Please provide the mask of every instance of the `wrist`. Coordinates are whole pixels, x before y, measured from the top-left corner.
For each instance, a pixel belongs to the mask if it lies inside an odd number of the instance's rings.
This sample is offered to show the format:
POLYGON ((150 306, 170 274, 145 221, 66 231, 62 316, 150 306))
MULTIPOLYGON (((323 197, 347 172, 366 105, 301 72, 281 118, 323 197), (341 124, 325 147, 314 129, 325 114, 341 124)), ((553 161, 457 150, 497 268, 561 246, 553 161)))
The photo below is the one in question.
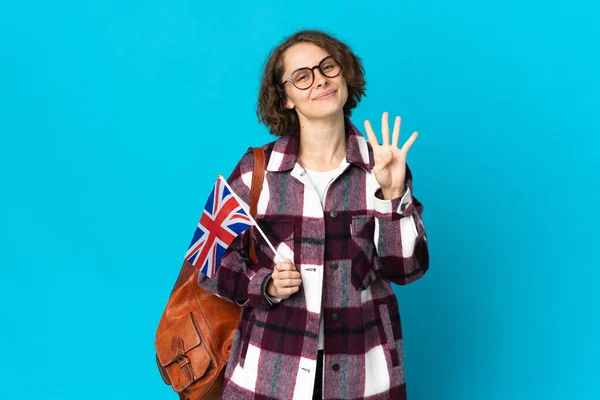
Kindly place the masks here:
POLYGON ((276 290, 273 279, 271 278, 270 278, 267 284, 266 291, 267 295, 268 295, 271 297, 277 297, 276 294, 276 290))
POLYGON ((406 187, 403 187, 399 189, 386 189, 382 188, 382 194, 384 198, 384 200, 389 200, 400 197, 400 196, 404 195, 406 191, 406 187))

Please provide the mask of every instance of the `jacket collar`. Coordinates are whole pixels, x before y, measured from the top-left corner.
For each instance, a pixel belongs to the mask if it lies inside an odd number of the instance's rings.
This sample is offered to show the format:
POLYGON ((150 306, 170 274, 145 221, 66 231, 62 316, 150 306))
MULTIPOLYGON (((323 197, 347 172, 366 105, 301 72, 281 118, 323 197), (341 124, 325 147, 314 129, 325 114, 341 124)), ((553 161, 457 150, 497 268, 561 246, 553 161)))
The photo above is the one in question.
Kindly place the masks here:
MULTIPOLYGON (((297 162, 299 149, 299 133, 297 132, 292 135, 280 138, 275 142, 266 170, 272 172, 280 172, 290 170, 294 168, 297 162)), ((353 164, 369 171, 373 168, 373 161, 372 152, 361 132, 356 128, 347 117, 345 123, 347 142, 347 150, 346 159, 349 164, 353 164)))

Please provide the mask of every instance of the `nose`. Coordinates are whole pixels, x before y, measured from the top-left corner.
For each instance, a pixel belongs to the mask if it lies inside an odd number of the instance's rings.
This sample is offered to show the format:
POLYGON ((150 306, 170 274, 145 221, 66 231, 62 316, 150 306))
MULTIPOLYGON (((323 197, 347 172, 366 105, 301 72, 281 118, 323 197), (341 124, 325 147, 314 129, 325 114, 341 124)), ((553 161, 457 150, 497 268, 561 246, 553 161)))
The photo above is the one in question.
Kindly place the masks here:
POLYGON ((314 71, 315 78, 315 82, 317 86, 317 87, 326 86, 329 84, 328 77, 326 77, 317 67, 314 71))

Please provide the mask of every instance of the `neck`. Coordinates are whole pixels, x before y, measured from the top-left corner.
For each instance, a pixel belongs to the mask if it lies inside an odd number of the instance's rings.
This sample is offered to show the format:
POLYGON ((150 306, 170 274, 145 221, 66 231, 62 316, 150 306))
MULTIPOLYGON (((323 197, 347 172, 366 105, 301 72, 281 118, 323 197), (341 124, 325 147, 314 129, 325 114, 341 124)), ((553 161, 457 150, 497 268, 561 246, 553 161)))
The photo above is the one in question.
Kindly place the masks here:
POLYGON ((299 159, 300 163, 306 168, 318 171, 324 171, 335 169, 346 155, 346 142, 344 118, 343 113, 334 118, 323 120, 300 121, 300 134, 299 159))

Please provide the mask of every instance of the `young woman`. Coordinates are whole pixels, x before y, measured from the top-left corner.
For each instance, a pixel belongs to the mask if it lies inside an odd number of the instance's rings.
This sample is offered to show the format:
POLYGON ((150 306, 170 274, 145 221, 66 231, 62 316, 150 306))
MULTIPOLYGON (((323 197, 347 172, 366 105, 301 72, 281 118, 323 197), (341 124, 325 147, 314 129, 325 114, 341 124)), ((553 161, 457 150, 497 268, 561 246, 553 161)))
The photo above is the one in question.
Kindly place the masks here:
MULTIPOLYGON (((421 277, 429 267, 426 233, 422 218, 423 205, 412 195, 412 175, 406 163, 407 153, 417 136, 417 131, 399 148, 400 118, 396 117, 391 135, 388 124, 388 113, 382 115, 381 145, 368 120, 364 122, 368 142, 348 119, 364 94, 365 81, 360 60, 347 45, 321 31, 301 31, 291 36, 272 51, 266 63, 260 89, 257 111, 259 118, 279 140, 264 145, 266 170, 256 220, 284 260, 279 262, 260 235, 254 235, 258 264, 250 264, 246 239, 238 237, 224 255, 217 273, 209 280, 200 273, 199 282, 204 288, 243 307, 242 317, 232 346, 225 376, 222 399, 406 399, 406 389, 403 366, 403 344, 398 304, 390 283, 407 284, 421 277)), ((248 205, 254 154, 248 150, 227 180, 233 189, 248 205)))

